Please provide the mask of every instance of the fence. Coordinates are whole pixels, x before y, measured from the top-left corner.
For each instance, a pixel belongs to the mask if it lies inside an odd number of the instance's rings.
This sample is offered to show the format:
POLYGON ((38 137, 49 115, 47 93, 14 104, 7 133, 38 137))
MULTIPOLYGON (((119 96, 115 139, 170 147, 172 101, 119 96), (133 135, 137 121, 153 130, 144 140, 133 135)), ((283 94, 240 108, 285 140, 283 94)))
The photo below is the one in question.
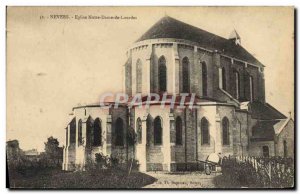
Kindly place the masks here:
POLYGON ((269 158, 264 158, 244 156, 245 157, 240 156, 236 157, 224 157, 222 160, 222 168, 223 174, 238 182, 242 186, 259 188, 257 187, 268 188, 290 188, 294 186, 294 162, 292 158, 273 157, 269 158))

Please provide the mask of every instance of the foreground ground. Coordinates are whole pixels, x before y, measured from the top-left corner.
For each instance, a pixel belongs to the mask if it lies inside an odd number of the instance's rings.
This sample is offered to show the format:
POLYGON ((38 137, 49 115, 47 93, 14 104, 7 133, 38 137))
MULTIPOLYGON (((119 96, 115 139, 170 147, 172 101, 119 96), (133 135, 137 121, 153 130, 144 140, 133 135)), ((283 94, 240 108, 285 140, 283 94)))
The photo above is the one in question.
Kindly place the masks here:
POLYGON ((186 172, 176 173, 171 173, 173 174, 167 173, 160 173, 148 172, 150 173, 146 173, 156 179, 158 179, 153 183, 145 186, 144 188, 196 188, 216 188, 214 181, 215 178, 221 175, 222 174, 215 174, 207 175, 201 172, 190 172, 184 173, 186 172))
POLYGON ((181 172, 175 173, 149 172, 145 173, 137 172, 132 172, 129 176, 128 172, 119 170, 84 172, 65 172, 58 169, 37 170, 32 170, 21 174, 15 173, 9 178, 10 188, 25 188, 60 189, 74 189, 81 188, 85 189, 110 188, 143 188, 147 189, 158 188, 216 188, 241 187, 234 184, 229 180, 223 177, 222 173, 214 173, 210 175, 206 175, 202 172, 181 172))

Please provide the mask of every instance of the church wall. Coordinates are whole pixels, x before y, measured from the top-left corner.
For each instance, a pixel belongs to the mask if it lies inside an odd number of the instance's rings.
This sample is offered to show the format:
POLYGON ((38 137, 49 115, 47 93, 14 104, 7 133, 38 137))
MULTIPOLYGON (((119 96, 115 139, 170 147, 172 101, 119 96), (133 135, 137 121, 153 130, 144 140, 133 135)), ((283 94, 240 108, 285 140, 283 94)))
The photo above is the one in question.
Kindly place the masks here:
MULTIPOLYGON (((213 76, 214 67, 212 55, 211 53, 204 51, 198 51, 198 57, 200 58, 201 62, 205 62, 207 66, 207 96, 209 97, 213 97, 213 76)), ((200 87, 202 89, 202 71, 200 72, 199 70, 200 76, 199 74, 200 82, 199 80, 200 86, 197 87, 200 87)), ((200 92, 200 96, 203 96, 202 90, 201 89, 200 92)), ((199 64, 200 66, 202 65, 200 64, 199 64)))
POLYGON ((174 59, 172 52, 172 44, 156 44, 154 45, 153 46, 153 50, 152 54, 151 61, 153 68, 156 68, 153 71, 154 91, 158 93, 159 91, 159 82, 158 61, 160 57, 164 56, 166 61, 167 73, 167 92, 169 93, 173 93, 173 83, 175 80, 174 76, 173 75, 174 72, 172 71, 175 71, 172 64, 174 59))
POLYGON ((112 157, 116 157, 122 162, 126 161, 126 160, 134 157, 133 148, 133 146, 128 146, 128 150, 127 147, 127 140, 128 120, 128 111, 127 107, 118 107, 117 109, 113 108, 110 109, 111 119, 112 126, 111 131, 111 153, 112 157), (121 118, 123 122, 123 145, 121 146, 116 145, 115 142, 116 134, 115 136, 116 130, 116 122, 118 118, 121 118), (127 157, 127 153, 128 151, 128 155, 127 157))
POLYGON ((237 120, 237 124, 236 129, 237 129, 236 140, 237 144, 235 149, 234 147, 234 153, 235 155, 239 155, 248 156, 249 142, 248 119, 248 113, 245 111, 238 111, 236 110, 235 112, 237 120), (236 152, 235 150, 236 148, 236 152))
POLYGON ((205 161, 208 155, 212 153, 215 153, 217 139, 216 124, 216 106, 201 106, 198 108, 197 121, 198 122, 197 129, 197 136, 198 141, 197 146, 198 144, 197 154, 198 160, 205 161), (207 144, 202 145, 202 143, 201 136, 202 138, 201 129, 201 121, 204 117, 208 120, 209 126, 209 134, 210 136, 209 145, 207 144))
POLYGON ((124 68, 123 66, 124 75, 122 76, 126 76, 123 78, 124 84, 123 82, 124 86, 124 91, 126 94, 131 96, 132 94, 132 61, 131 52, 129 52, 129 55, 126 63, 125 64, 124 68))
MULTIPOLYGON (((245 70, 245 64, 241 62, 233 60, 233 62, 232 66, 233 70, 237 70, 239 73, 239 78, 240 76, 239 82, 240 80, 240 85, 239 89, 240 89, 239 95, 239 99, 243 101, 244 98, 245 100, 245 82, 244 84, 245 80, 244 78, 245 70)), ((235 84, 235 79, 233 75, 230 83, 235 84)))
MULTIPOLYGON (((246 69, 247 72, 253 77, 254 89, 254 96, 253 100, 256 101, 254 100, 259 100, 260 98, 259 87, 260 87, 258 83, 259 83, 259 75, 258 68, 256 67, 254 67, 250 65, 248 65, 246 69)), ((250 99, 250 95, 248 92, 248 99, 250 99)))
POLYGON ((285 156, 294 158, 294 122, 291 120, 289 120, 289 121, 286 125, 282 130, 281 132, 277 137, 275 146, 276 156, 279 156, 284 157, 284 141, 286 141, 286 143, 287 149, 286 147, 287 155, 285 156))
POLYGON ((224 155, 228 156, 229 155, 233 155, 233 143, 234 145, 233 139, 235 138, 233 138, 236 134, 236 121, 237 123, 234 113, 235 115, 234 107, 230 106, 217 106, 217 113, 219 116, 219 122, 217 122, 218 127, 219 129, 217 136, 217 142, 218 142, 216 146, 218 151, 219 150, 224 155), (224 117, 227 117, 229 121, 229 145, 223 145, 222 132, 223 132, 222 121, 224 117), (218 149, 218 146, 220 146, 220 149, 218 149))
POLYGON ((231 81, 231 70, 232 72, 231 64, 231 60, 230 60, 227 58, 225 58, 221 56, 220 59, 220 68, 225 68, 226 82, 226 89, 223 89, 233 96, 233 93, 232 89, 234 88, 231 81))
POLYGON ((137 144, 137 158, 140 163, 146 163, 147 170, 169 170, 171 161, 170 125, 170 110, 167 106, 161 109, 160 105, 153 105, 148 108, 144 107, 140 109, 141 108, 135 107, 135 123, 139 117, 144 122, 143 127, 143 131, 142 135, 145 142, 142 142, 142 144, 137 144), (154 136, 153 134, 154 130, 153 126, 147 134, 146 127, 146 121, 149 114, 152 118, 154 122, 155 117, 160 117, 162 126, 162 145, 154 145, 154 136), (149 141, 146 140, 149 138, 149 141))
MULTIPOLYGON (((98 107, 88 107, 84 108, 74 109, 74 113, 78 119, 77 120, 76 141, 78 141, 78 120, 81 119, 83 123, 82 124, 82 132, 83 142, 86 142, 87 135, 86 132, 86 121, 90 115, 93 122, 96 118, 99 118, 101 122, 102 132, 102 145, 97 147, 93 146, 90 148, 86 147, 86 149, 91 149, 91 154, 90 156, 92 160, 95 160, 95 154, 98 153, 102 153, 106 156, 108 154, 106 148, 106 147, 109 142, 106 138, 107 130, 106 132, 107 126, 107 116, 109 113, 108 109, 102 109, 98 107)), ((82 146, 78 146, 76 152, 76 163, 79 164, 83 164, 85 161, 84 157, 85 151, 82 146)))
MULTIPOLYGON (((149 169, 159 169, 160 165, 155 165, 158 163, 162 163, 163 170, 167 170, 168 168, 168 164, 169 166, 171 161, 170 138, 170 109, 166 107, 165 106, 162 110, 159 104, 156 106, 151 106, 150 105, 149 112, 154 120, 158 115, 162 120, 162 125, 163 133, 162 144, 163 145, 159 146, 153 144, 153 136, 152 136, 149 147, 149 154, 147 160, 149 163, 148 165, 149 169)), ((153 132, 150 134, 153 135, 153 132)))
POLYGON ((194 54, 193 52, 194 48, 193 46, 181 45, 179 43, 178 47, 179 63, 179 92, 183 91, 182 90, 182 82, 183 84, 182 75, 182 61, 184 57, 188 57, 189 61, 189 73, 190 75, 189 80, 190 92, 194 83, 194 79, 192 75, 194 71, 193 72, 194 66, 194 54))
POLYGON ((174 131, 173 138, 175 143, 171 151, 173 161, 176 163, 176 167, 173 168, 177 170, 178 170, 186 168, 185 167, 185 163, 187 159, 186 156, 185 147, 186 143, 185 138, 186 140, 185 116, 185 111, 186 110, 177 108, 178 109, 174 109, 174 131), (182 121, 182 144, 180 145, 176 145, 176 118, 179 117, 180 117, 182 121))
POLYGON ((131 50, 132 69, 132 75, 131 79, 132 87, 132 94, 136 94, 136 87, 137 89, 136 82, 136 67, 138 59, 140 59, 142 63, 142 91, 145 91, 147 84, 151 84, 150 83, 146 83, 147 73, 147 68, 150 68, 148 64, 147 63, 147 59, 149 59, 152 51, 152 49, 151 45, 143 45, 145 46, 138 47, 134 49, 131 50))
POLYGON ((274 141, 257 141, 253 142, 250 142, 249 151, 249 155, 252 156, 259 157, 263 157, 263 146, 268 146, 269 148, 269 155, 270 157, 275 156, 274 141))
POLYGON ((153 43, 141 45, 130 50, 130 59, 132 62, 131 68, 132 72, 132 94, 134 94, 136 90, 136 63, 138 59, 141 59, 143 68, 142 79, 143 93, 147 93, 148 89, 155 92, 159 92, 158 60, 161 55, 165 56, 167 69, 167 89, 168 93, 175 93, 178 91, 182 91, 182 60, 185 56, 189 58, 190 66, 190 91, 202 97, 202 71, 200 62, 205 61, 208 68, 208 97, 210 97, 222 100, 226 99, 225 95, 221 92, 219 92, 219 68, 225 67, 226 71, 226 90, 231 96, 236 97, 234 70, 238 70, 240 77, 240 89, 239 98, 243 101, 250 100, 249 85, 249 79, 246 75, 247 71, 253 77, 254 85, 254 100, 264 101, 264 82, 263 73, 260 72, 258 67, 255 67, 249 64, 225 57, 217 52, 213 54, 191 45, 178 43, 176 48, 179 56, 179 67, 176 67, 175 57, 173 52, 174 48, 173 43, 165 43, 153 43), (179 84, 175 84, 177 76, 179 80, 179 84), (146 76, 151 73, 150 78, 146 76), (151 63, 148 61, 151 57, 151 63), (177 68, 178 72, 174 72, 177 68), (177 90, 176 87, 180 87, 177 90))
POLYGON ((196 109, 186 109, 185 121, 186 123, 186 145, 187 161, 188 165, 187 166, 187 170, 194 170, 197 168, 196 163, 196 150, 197 152, 196 143, 197 139, 196 132, 196 121, 197 123, 196 117, 196 113, 195 115, 196 109))

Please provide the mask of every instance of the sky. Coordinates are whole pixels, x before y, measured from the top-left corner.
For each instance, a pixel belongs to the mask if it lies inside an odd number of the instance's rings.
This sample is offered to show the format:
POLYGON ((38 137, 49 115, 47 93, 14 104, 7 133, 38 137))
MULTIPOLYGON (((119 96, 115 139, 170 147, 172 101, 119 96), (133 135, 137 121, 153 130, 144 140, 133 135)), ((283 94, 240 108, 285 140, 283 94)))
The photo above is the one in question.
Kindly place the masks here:
POLYGON ((52 136, 58 138, 60 145, 64 145, 65 129, 69 121, 69 114, 74 106, 81 104, 97 103, 101 94, 105 92, 122 92, 122 67, 126 61, 126 51, 134 42, 156 22, 161 18, 167 15, 215 34, 227 38, 235 28, 241 37, 242 45, 261 62, 265 65, 266 101, 287 116, 291 110, 293 117, 294 111, 294 34, 293 8, 288 7, 169 7, 39 7, 9 7, 7 14, 7 117, 7 140, 18 139, 20 143, 20 147, 25 150, 35 148, 42 152, 47 137, 52 136), (82 19, 75 19, 75 15, 80 16, 132 16, 137 19, 96 19, 92 20, 82 19), (70 19, 49 19, 52 14, 69 15, 70 19))

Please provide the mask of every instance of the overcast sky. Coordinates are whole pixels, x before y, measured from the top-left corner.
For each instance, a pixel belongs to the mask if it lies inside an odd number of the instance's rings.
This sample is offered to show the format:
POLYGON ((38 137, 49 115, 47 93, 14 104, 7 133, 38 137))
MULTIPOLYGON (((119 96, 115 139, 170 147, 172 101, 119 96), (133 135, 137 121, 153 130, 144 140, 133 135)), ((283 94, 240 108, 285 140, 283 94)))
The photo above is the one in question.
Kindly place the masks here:
POLYGON ((166 14, 177 19, 221 36, 227 38, 233 29, 237 30, 242 40, 242 45, 260 61, 265 65, 266 98, 269 103, 286 115, 290 111, 294 112, 294 89, 293 10, 289 8, 222 8, 210 7, 201 8, 191 7, 179 8, 169 7, 159 8, 155 7, 145 8, 76 7, 72 8, 53 7, 49 8, 11 7, 8 9, 7 30, 7 139, 18 139, 22 149, 38 148, 42 152, 47 137, 52 136, 57 137, 63 146, 65 135, 65 128, 68 122, 68 115, 75 105, 89 103, 98 103, 99 95, 105 92, 117 92, 122 90, 122 66, 125 62, 127 48, 156 22, 166 14), (68 14, 71 18, 76 15, 113 16, 133 16, 138 18, 133 20, 78 20, 74 19, 62 20, 47 19, 52 14, 68 14), (43 15, 46 19, 39 19, 43 15))

